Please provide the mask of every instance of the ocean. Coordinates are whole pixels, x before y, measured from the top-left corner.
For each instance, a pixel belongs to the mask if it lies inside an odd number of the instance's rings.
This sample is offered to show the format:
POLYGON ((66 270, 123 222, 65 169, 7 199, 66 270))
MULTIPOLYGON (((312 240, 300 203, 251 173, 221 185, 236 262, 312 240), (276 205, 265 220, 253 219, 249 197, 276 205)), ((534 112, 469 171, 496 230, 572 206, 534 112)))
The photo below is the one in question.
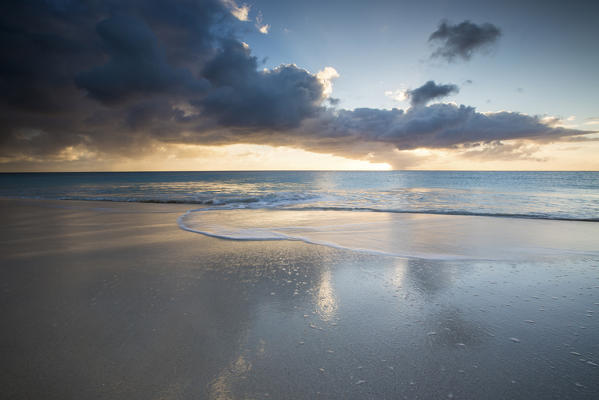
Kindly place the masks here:
POLYGON ((599 172, 149 172, 127 173, 0 174, 0 294, 3 353, 4 378, 3 392, 33 398, 218 398, 379 399, 406 398, 437 399, 598 399, 599 387, 599 172))
POLYGON ((181 229, 222 239, 262 241, 267 240, 292 240, 361 252, 406 258, 454 260, 458 259, 515 260, 576 254, 586 256, 599 257, 599 191, 599 172, 466 172, 444 171, 337 172, 325 171, 263 171, 259 172, 157 172, 113 173, 32 173, 0 175, 0 196, 7 198, 152 203, 173 203, 190 205, 175 218, 181 229))
POLYGON ((101 201, 192 204, 215 209, 260 209, 374 211, 379 212, 493 216, 569 220, 599 221, 599 172, 485 172, 446 171, 274 171, 228 172, 131 172, 73 173, 0 173, 0 197, 36 199, 87 200, 101 201))

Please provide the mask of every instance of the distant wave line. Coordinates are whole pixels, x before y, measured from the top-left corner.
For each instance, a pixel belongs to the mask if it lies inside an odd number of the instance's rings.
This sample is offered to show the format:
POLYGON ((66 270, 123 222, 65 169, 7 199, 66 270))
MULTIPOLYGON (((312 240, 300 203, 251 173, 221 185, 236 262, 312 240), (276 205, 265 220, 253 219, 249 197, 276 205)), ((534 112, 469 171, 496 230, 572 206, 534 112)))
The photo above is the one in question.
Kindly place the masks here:
POLYGON ((3 198, 10 199, 62 200, 71 201, 95 201, 164 204, 183 204, 213 206, 192 210, 197 211, 236 210, 241 209, 258 210, 262 209, 296 211, 335 211, 368 212, 439 215, 472 216, 504 218, 514 218, 546 220, 586 222, 599 222, 599 217, 593 218, 587 218, 542 214, 504 213, 478 212, 463 210, 414 209, 414 210, 365 207, 321 206, 291 207, 279 204, 285 202, 289 203, 308 199, 282 199, 278 201, 270 201, 254 197, 243 198, 195 200, 187 199, 164 199, 100 197, 80 197, 74 196, 54 198, 35 196, 3 196, 3 198), (260 204, 260 207, 235 207, 236 204, 260 204))

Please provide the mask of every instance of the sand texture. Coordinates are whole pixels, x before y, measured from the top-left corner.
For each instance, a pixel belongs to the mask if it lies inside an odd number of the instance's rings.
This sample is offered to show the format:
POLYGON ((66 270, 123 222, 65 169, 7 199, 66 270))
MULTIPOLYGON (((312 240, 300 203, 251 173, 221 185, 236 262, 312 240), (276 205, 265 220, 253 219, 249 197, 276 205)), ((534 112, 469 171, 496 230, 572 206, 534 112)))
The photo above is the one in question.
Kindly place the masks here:
MULTIPOLYGON (((214 238, 180 229, 176 221, 189 208, 184 205, 136 204, 63 201, 0 200, 0 317, 2 321, 0 375, 2 399, 288 399, 596 399, 599 395, 599 258, 592 253, 566 251, 510 260, 401 258, 287 240, 236 241, 214 238)), ((586 234, 567 221, 554 221, 550 234, 586 234)), ((495 230, 492 217, 484 229, 495 230)), ((519 230, 517 218, 512 227, 519 230)))

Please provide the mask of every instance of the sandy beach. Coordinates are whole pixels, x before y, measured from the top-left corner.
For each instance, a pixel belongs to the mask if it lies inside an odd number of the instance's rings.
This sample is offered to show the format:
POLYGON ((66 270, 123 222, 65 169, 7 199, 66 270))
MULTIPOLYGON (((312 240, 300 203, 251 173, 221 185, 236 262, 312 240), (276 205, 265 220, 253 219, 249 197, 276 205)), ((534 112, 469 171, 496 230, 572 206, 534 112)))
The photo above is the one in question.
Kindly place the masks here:
MULTIPOLYGON (((0 231, 0 303, 2 359, 0 365, 2 397, 13 399, 406 399, 594 399, 599 393, 599 259, 593 254, 577 252, 507 261, 410 259, 370 254, 298 241, 230 241, 181 230, 176 221, 190 207, 185 205, 31 200, 0 200, 3 227, 0 231)), ((588 228, 585 222, 553 221, 551 235, 588 228)), ((485 229, 493 231, 495 218, 486 218, 485 229)), ((518 230, 518 219, 512 219, 513 228, 518 230)))

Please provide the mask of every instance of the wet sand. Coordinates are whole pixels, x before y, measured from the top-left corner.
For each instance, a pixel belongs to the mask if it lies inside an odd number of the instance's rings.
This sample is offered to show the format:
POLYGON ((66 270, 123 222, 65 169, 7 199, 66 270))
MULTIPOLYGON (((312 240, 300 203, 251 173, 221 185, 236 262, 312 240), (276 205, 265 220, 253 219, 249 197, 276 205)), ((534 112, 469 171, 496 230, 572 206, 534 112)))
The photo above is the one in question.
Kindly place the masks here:
MULTIPOLYGON (((176 220, 189 206, 92 202, 0 200, 3 227, 0 231, 0 316, 2 320, 0 374, 2 398, 21 399, 390 399, 483 399, 591 399, 599 397, 599 258, 576 253, 514 261, 419 260, 368 254, 293 241, 228 241, 180 230, 176 220)), ((489 218, 488 229, 493 229, 493 218, 489 218)))

